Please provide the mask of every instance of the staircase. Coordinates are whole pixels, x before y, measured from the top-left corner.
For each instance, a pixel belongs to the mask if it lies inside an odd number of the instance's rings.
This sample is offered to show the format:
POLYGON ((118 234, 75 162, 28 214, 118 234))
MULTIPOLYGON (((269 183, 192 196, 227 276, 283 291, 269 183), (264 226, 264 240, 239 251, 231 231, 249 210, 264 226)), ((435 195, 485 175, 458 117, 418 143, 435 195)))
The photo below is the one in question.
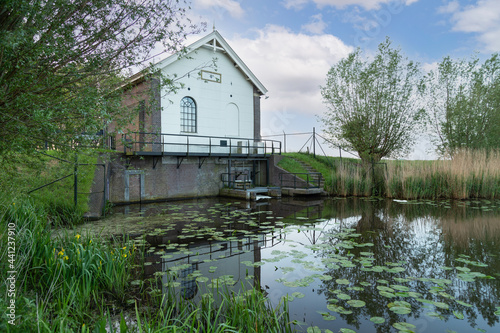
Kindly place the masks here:
MULTIPOLYGON (((307 163, 292 157, 289 157, 301 165, 307 172, 308 173, 320 173, 310 165, 307 163)), ((320 189, 324 189, 324 179, 322 176, 319 181, 319 187, 320 189)))

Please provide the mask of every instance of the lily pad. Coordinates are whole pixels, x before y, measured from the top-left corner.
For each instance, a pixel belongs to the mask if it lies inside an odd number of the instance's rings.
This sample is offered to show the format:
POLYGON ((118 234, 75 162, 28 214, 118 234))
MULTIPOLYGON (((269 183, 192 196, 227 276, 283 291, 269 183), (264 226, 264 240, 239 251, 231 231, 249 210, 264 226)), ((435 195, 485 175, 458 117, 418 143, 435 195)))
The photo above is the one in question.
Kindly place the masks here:
POLYGON ((354 330, 346 328, 341 328, 340 331, 342 333, 356 333, 354 330))
POLYGON ((399 323, 394 323, 392 326, 397 329, 400 330, 406 331, 410 331, 412 329, 416 328, 416 326, 412 324, 404 322, 397 322, 399 323))
POLYGON ((346 304, 348 304, 353 307, 363 307, 367 304, 363 301, 359 300, 350 300, 346 302, 348 303, 346 304))
POLYGON ((371 316, 370 321, 376 324, 380 324, 385 322, 385 318, 381 317, 372 317, 371 316))
POLYGON ((411 313, 411 309, 406 307, 396 306, 392 307, 391 306, 390 310, 398 314, 402 314, 402 315, 411 313))
POLYGON ((457 319, 462 320, 464 319, 464 317, 463 313, 462 313, 458 311, 453 311, 453 313, 457 319))
POLYGON ((337 279, 336 282, 338 284, 348 285, 351 283, 346 279, 337 279))

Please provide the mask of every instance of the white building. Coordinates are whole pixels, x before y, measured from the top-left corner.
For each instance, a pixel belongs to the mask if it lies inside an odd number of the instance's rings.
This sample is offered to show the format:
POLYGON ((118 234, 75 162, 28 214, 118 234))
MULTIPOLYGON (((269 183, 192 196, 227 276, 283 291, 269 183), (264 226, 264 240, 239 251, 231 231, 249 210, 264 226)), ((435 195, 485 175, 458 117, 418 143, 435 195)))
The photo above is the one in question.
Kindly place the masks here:
MULTIPOLYGON (((111 146, 117 150, 116 161, 111 167, 109 196, 111 202, 130 202, 218 195, 221 188, 239 186, 268 186, 271 182, 269 156, 281 153, 281 141, 261 140, 260 129, 261 110, 260 99, 267 90, 218 32, 214 31, 187 47, 182 56, 175 54, 155 64, 156 73, 160 72, 180 85, 179 89, 168 91, 159 84, 158 75, 145 75, 141 73, 132 76, 124 87, 124 105, 135 113, 135 120, 126 126, 124 134, 115 134, 111 146)), ((113 133, 115 128, 113 123, 108 129, 113 133)))

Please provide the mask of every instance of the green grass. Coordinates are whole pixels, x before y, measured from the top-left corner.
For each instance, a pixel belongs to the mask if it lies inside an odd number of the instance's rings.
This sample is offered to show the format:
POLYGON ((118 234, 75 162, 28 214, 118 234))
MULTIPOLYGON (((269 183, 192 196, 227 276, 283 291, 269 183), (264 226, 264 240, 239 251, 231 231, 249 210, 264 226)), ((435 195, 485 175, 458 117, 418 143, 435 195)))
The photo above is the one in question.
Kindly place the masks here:
POLYGON ((3 169, 0 175, 0 191, 5 192, 12 192, 19 196, 26 194, 33 190, 29 195, 35 204, 44 208, 53 224, 70 224, 81 223, 84 213, 88 211, 88 194, 91 190, 97 158, 97 153, 83 150, 78 153, 78 164, 86 164, 78 166, 77 175, 78 203, 76 208, 74 202, 74 170, 75 154, 66 154, 56 151, 43 150, 33 155, 28 155, 12 153, 0 157, 3 169), (35 189, 66 176, 69 177, 37 190, 35 189))

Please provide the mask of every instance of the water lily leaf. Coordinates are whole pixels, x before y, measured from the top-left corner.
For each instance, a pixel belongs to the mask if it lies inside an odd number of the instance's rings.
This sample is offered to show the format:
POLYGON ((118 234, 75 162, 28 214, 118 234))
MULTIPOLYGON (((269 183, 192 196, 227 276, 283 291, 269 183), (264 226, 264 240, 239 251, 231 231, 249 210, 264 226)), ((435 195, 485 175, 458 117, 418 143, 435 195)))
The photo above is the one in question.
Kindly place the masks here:
POLYGON ((384 297, 389 298, 393 298, 397 296, 393 293, 388 292, 384 291, 380 291, 379 294, 384 297))
POLYGON ((196 281, 200 283, 204 283, 210 280, 209 279, 209 278, 202 276, 199 277, 198 278, 197 276, 196 281))
POLYGON ((388 306, 390 308, 396 306, 406 307, 411 308, 411 304, 405 301, 394 301, 396 302, 389 303, 388 306))
POLYGON ((337 279, 336 282, 337 284, 348 285, 351 283, 346 279, 337 279))
POLYGON ((462 312, 457 311, 453 311, 453 313, 457 319, 462 320, 464 319, 464 316, 462 312))
POLYGON ((381 317, 371 317, 370 320, 371 321, 376 324, 380 324, 385 322, 385 318, 381 317))
POLYGON ((410 288, 405 286, 399 285, 391 285, 392 288, 396 290, 403 291, 409 291, 410 289, 410 288))
POLYGON ((332 321, 338 319, 335 316, 328 314, 324 315, 322 315, 322 318, 327 321, 332 321))
POLYGON ((346 328, 341 328, 340 331, 342 333, 356 333, 354 330, 346 328))
POLYGON ((458 270, 466 273, 471 271, 469 268, 465 267, 455 267, 457 271, 458 270))
POLYGON ((439 308, 445 309, 449 309, 449 305, 445 303, 441 302, 433 302, 434 305, 439 308))
POLYGON ((468 307, 472 307, 473 305, 467 303, 459 300, 456 300, 457 303, 464 306, 468 307))
POLYGON ((416 326, 412 324, 404 322, 397 322, 399 323, 394 323, 392 326, 399 330, 408 331, 412 331, 410 330, 416 328, 416 326))
POLYGON ((377 286, 376 288, 380 291, 390 292, 393 293, 394 291, 395 290, 391 288, 386 286, 377 286))
POLYGON ((308 327, 307 329, 307 333, 321 333, 321 329, 317 326, 313 326, 315 327, 308 327))
POLYGON ((292 296, 296 298, 300 299, 306 296, 304 295, 306 294, 304 294, 300 292, 296 292, 292 293, 292 296))
POLYGON ((352 311, 347 310, 341 306, 339 306, 335 304, 328 304, 327 307, 330 311, 336 312, 342 314, 352 314, 352 311))
POLYGON ((337 293, 337 297, 342 300, 349 300, 352 298, 348 295, 343 293, 339 293, 338 295, 337 293))
POLYGON ((402 315, 411 313, 411 309, 406 307, 394 306, 389 309, 392 311, 398 314, 402 314, 402 315))
POLYGON ((440 314, 436 312, 428 312, 424 314, 426 315, 433 318, 437 318, 441 320, 442 320, 446 319, 440 314))
POLYGON ((346 304, 348 304, 353 307, 363 307, 367 304, 363 301, 359 300, 350 300, 346 302, 348 303, 346 304))

